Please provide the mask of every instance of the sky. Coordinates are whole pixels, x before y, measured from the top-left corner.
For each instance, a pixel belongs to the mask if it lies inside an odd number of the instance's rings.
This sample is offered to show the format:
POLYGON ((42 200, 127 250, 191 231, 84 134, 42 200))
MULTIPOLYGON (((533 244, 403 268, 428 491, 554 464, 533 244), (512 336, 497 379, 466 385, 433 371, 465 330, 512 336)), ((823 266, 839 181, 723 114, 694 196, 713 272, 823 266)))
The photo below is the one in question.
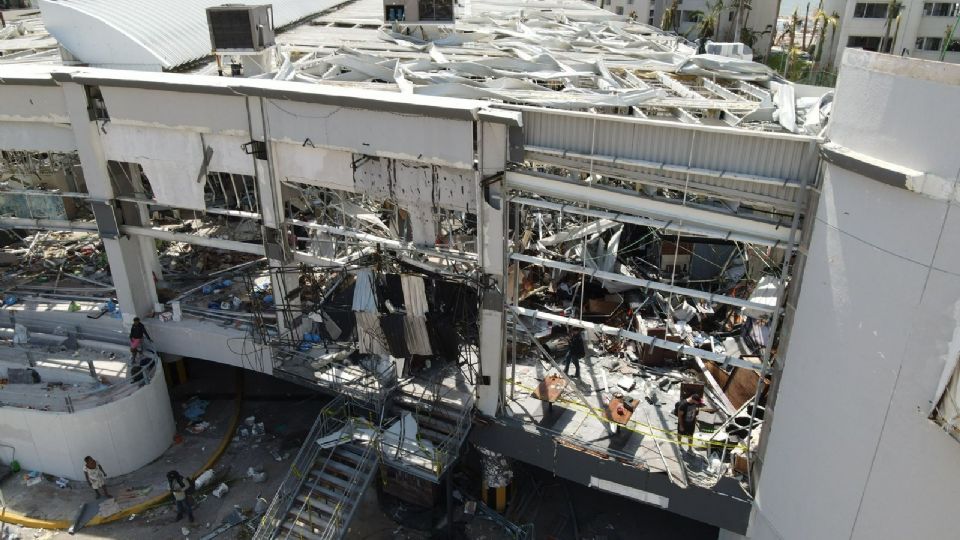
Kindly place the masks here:
POLYGON ((801 16, 806 8, 807 1, 809 1, 811 5, 811 11, 815 10, 820 0, 782 0, 781 1, 781 6, 780 15, 788 15, 792 13, 796 7, 801 16))

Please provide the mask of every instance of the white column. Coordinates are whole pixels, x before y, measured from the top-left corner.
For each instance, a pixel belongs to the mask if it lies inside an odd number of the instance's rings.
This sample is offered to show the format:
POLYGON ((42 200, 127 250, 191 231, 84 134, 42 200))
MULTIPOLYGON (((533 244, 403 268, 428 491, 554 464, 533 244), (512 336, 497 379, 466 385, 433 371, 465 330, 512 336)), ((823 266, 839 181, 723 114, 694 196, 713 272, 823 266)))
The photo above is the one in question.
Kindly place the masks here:
MULTIPOLYGON (((144 256, 149 253, 155 254, 152 239, 124 237, 102 239, 125 323, 130 324, 134 316, 144 316, 151 312, 156 301, 156 289, 152 274, 152 265, 146 264, 144 256), (149 247, 143 244, 149 242, 149 247)), ((88 114, 88 102, 84 86, 74 83, 62 83, 69 116, 77 143, 79 157, 88 191, 93 198, 115 206, 114 193, 100 135, 100 127, 96 121, 91 121, 88 114)))
POLYGON ((504 305, 502 292, 504 282, 503 267, 504 239, 503 202, 499 194, 499 183, 489 187, 485 197, 483 188, 479 188, 479 213, 478 217, 479 229, 478 248, 482 270, 489 287, 483 292, 480 319, 480 379, 477 386, 478 398, 478 408, 482 413, 493 416, 497 413, 501 402, 504 377, 504 357, 503 353, 504 337, 504 305))

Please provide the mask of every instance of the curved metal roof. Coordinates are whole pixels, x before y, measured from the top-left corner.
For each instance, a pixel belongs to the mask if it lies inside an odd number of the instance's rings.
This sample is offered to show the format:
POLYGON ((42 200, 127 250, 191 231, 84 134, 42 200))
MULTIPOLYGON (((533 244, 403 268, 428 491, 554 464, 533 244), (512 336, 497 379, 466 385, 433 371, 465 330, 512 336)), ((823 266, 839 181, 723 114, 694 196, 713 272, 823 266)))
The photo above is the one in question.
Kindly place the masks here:
POLYGON ((96 66, 154 70, 169 70, 212 54, 205 12, 206 8, 228 3, 254 5, 272 3, 275 27, 282 27, 340 4, 345 0, 162 0, 40 0, 40 7, 46 28, 70 54, 82 63, 96 66))

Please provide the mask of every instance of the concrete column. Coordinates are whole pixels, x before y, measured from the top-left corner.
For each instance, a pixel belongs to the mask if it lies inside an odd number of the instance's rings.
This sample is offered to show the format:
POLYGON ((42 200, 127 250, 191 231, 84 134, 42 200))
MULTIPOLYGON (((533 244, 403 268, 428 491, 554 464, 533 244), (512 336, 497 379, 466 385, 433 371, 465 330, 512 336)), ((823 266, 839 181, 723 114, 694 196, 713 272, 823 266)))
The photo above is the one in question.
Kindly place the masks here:
POLYGON ((287 239, 288 230, 283 226, 284 214, 282 187, 276 179, 275 168, 273 161, 275 155, 270 140, 269 126, 265 120, 262 100, 254 98, 247 98, 249 125, 249 134, 252 141, 263 141, 266 146, 266 160, 253 156, 253 163, 264 232, 264 246, 268 256, 275 257, 279 252, 275 249, 271 249, 271 245, 281 248, 285 260, 269 259, 271 285, 277 309, 277 323, 279 333, 282 337, 297 329, 290 328, 282 313, 285 309, 288 314, 296 314, 299 310, 299 298, 288 300, 288 296, 299 287, 299 274, 286 272, 279 270, 291 262, 289 243, 287 239), (279 231, 276 235, 270 235, 271 230, 279 231))
MULTIPOLYGON (((152 266, 145 263, 144 255, 151 252, 143 245, 143 241, 153 242, 148 239, 132 239, 128 237, 104 238, 101 235, 125 323, 130 324, 134 316, 144 316, 151 312, 156 301, 156 289, 151 270, 152 266)), ((76 138, 81 165, 88 191, 92 197, 113 207, 115 195, 106 158, 103 150, 98 121, 91 121, 88 114, 88 100, 84 86, 74 83, 62 83, 70 121, 76 138)), ((98 227, 102 230, 112 228, 113 224, 104 222, 104 216, 98 216, 98 227)))
POLYGON ((486 288, 483 293, 480 317, 480 379, 477 386, 478 398, 477 408, 484 414, 495 416, 501 405, 504 375, 504 301, 502 292, 504 280, 504 234, 503 203, 499 191, 500 183, 486 187, 478 186, 479 211, 478 220, 480 227, 478 234, 478 249, 480 262, 486 283, 486 288))
MULTIPOLYGON (((146 191, 142 181, 139 164, 127 164, 128 170, 117 179, 122 192, 117 195, 144 195, 146 191)), ((140 246, 145 265, 157 280, 163 280, 162 269, 154 240, 146 237, 132 237, 137 240, 140 246)), ((122 210, 125 224, 139 226, 150 227, 152 222, 147 205, 131 203, 121 203, 122 210)))
POLYGON ((270 260, 270 275, 274 298, 277 309, 277 323, 279 334, 294 339, 302 339, 303 332, 300 326, 288 324, 288 317, 290 324, 300 312, 300 305, 299 292, 296 292, 299 287, 299 272, 281 271, 282 261, 270 260), (292 293, 296 296, 288 299, 292 293), (283 313, 287 313, 286 318, 283 313))

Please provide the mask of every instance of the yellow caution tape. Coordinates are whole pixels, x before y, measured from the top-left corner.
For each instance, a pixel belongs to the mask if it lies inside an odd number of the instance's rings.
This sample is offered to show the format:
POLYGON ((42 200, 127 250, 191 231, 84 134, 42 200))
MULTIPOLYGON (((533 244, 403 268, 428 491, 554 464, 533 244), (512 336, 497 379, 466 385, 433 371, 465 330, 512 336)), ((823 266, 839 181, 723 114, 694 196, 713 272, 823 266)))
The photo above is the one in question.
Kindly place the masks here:
MULTIPOLYGON (((571 406, 603 422, 613 424, 619 427, 652 439, 674 444, 679 444, 677 431, 638 422, 632 419, 625 425, 616 423, 605 417, 603 409, 596 409, 577 402, 561 398, 555 402, 571 406), (669 437, 660 436, 650 432, 639 429, 644 427, 648 430, 669 434, 669 437)), ((704 441, 693 436, 694 443, 692 448, 703 449, 725 448, 729 450, 738 449, 747 450, 746 446, 741 443, 706 442, 700 443, 695 441, 704 441)), ((532 393, 534 389, 507 378, 506 383, 513 383, 516 387, 532 393)))

